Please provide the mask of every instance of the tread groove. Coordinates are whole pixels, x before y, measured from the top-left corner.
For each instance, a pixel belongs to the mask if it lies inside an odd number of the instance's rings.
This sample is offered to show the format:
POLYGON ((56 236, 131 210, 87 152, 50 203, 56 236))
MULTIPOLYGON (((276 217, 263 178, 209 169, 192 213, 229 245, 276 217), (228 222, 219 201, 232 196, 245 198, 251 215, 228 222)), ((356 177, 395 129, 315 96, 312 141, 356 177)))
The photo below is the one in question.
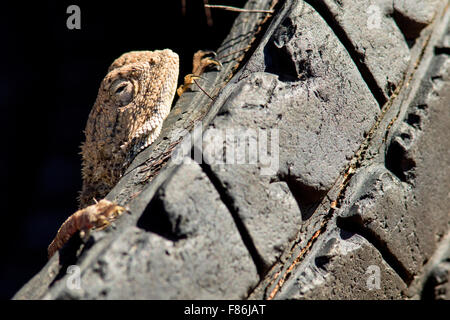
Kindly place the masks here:
POLYGON ((322 0, 318 1, 306 0, 304 1, 310 5, 311 5, 324 20, 333 31, 339 40, 345 48, 349 54, 356 66, 363 79, 366 83, 369 89, 381 108, 387 101, 387 99, 384 94, 382 88, 379 87, 374 77, 367 66, 362 62, 364 57, 360 55, 352 44, 350 39, 344 30, 335 19, 322 0))
POLYGON ((218 178, 212 171, 208 164, 203 163, 199 165, 219 194, 222 201, 230 213, 241 236, 242 240, 255 264, 258 274, 261 278, 264 276, 269 268, 264 262, 257 249, 247 229, 242 220, 241 220, 235 207, 233 204, 233 200, 224 187, 218 178))

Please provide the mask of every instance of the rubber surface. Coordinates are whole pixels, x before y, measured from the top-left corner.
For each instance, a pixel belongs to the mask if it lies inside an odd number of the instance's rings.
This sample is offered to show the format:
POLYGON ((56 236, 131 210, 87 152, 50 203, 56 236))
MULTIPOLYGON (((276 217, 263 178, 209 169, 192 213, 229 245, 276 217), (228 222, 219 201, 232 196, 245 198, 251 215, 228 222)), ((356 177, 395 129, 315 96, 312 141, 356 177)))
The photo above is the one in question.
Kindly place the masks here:
MULTIPOLYGON (((92 234, 87 243, 67 248, 53 258, 41 272, 16 294, 15 298, 130 299, 449 299, 450 216, 447 204, 450 196, 450 69, 449 50, 450 29, 448 1, 380 1, 321 0, 317 1, 278 1, 271 19, 262 14, 242 13, 218 53, 224 66, 221 72, 208 72, 204 88, 214 96, 214 102, 198 91, 185 94, 174 107, 157 142, 137 157, 122 180, 107 197, 129 207, 131 214, 120 219, 114 228, 92 234), (81 289, 74 289, 67 285, 69 264, 81 268, 81 289)), ((247 8, 271 8, 270 1, 248 1, 247 8)))

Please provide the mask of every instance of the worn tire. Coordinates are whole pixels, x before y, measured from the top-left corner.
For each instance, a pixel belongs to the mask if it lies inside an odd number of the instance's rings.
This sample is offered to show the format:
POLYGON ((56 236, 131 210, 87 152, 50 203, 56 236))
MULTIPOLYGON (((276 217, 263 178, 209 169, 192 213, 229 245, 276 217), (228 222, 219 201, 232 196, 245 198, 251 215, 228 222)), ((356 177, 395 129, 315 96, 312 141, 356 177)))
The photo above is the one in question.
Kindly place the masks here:
MULTIPOLYGON (((110 299, 449 299, 450 241, 449 232, 450 216, 447 204, 450 196, 450 32, 448 0, 377 1, 325 0, 303 2, 286 0, 277 2, 273 16, 242 12, 217 55, 224 58, 222 71, 205 74, 205 89, 215 97, 213 102, 200 91, 186 93, 178 101, 166 122, 160 138, 136 158, 123 178, 107 197, 129 207, 131 214, 122 217, 113 228, 93 233, 86 243, 76 242, 51 259, 41 272, 16 294, 15 299, 39 298, 110 299), (260 162, 239 164, 226 153, 238 137, 247 146, 255 141, 262 145, 267 134, 269 142, 269 164, 260 162), (81 268, 81 290, 67 286, 67 267, 74 263, 81 268), (223 141, 215 139, 225 132, 232 136, 223 149, 223 141), (216 162, 224 153, 228 164, 216 162)), ((247 8, 273 8, 271 1, 248 1, 247 8)))

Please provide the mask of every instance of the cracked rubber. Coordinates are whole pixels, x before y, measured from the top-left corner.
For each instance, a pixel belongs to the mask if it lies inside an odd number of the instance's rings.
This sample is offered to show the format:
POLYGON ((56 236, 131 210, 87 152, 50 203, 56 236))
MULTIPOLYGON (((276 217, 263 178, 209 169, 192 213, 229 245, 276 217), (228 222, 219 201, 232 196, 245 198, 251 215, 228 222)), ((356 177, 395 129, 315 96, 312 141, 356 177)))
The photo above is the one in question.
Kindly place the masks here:
MULTIPOLYGON (((204 89, 215 97, 213 102, 201 92, 187 92, 180 98, 169 116, 157 141, 137 156, 122 179, 106 198, 130 208, 131 214, 122 216, 112 228, 93 233, 86 243, 76 242, 56 254, 41 271, 15 295, 15 299, 394 299, 450 299, 449 275, 450 251, 450 58, 450 14, 447 0, 404 0, 354 1, 348 0, 280 1, 274 7, 272 1, 248 1, 246 8, 275 9, 273 16, 251 13, 241 13, 217 54, 223 66, 221 70, 207 73, 203 79, 204 89), (216 139, 224 132, 234 133, 244 147, 266 135, 272 143, 268 149, 274 161, 269 163, 252 162, 228 164, 217 162, 236 141, 216 139), (77 264, 81 270, 81 290, 67 286, 67 266, 77 264), (203 161, 198 161, 200 144, 203 152, 203 161), (182 139, 188 131, 191 139, 182 139)), ((247 154, 243 148, 234 161, 247 154)))

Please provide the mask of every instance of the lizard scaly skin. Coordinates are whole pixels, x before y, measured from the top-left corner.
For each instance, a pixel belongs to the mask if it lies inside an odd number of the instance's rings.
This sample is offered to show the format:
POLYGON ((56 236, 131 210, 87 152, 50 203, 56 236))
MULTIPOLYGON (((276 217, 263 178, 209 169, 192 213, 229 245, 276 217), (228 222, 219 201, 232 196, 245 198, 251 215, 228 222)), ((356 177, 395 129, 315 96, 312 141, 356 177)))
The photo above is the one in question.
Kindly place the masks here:
POLYGON ((113 62, 100 86, 97 98, 88 119, 85 131, 86 139, 81 148, 83 185, 80 197, 80 205, 81 209, 67 219, 58 231, 57 235, 48 248, 49 258, 62 247, 75 232, 82 231, 92 228, 103 228, 124 211, 124 209, 105 199, 93 204, 96 199, 102 199, 116 184, 135 155, 141 150, 153 143, 160 133, 163 122, 169 114, 176 89, 179 69, 179 59, 177 54, 168 49, 157 51, 136 51, 125 53, 113 62))

